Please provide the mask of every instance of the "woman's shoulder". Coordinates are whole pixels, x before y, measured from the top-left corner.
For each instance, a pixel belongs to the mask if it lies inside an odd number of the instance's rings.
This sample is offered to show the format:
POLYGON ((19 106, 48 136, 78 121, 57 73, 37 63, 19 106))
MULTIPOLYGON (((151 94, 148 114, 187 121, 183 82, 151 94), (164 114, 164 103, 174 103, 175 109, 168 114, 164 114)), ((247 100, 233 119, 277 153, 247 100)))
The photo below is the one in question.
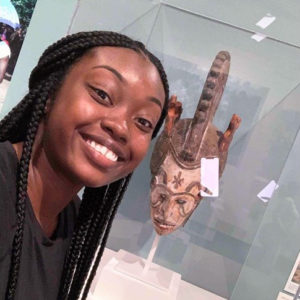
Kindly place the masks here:
POLYGON ((14 218, 16 190, 16 182, 18 161, 16 153, 11 143, 7 141, 3 142, 0 142, 0 219, 2 219, 2 222, 9 222, 7 223, 13 222, 14 218))
POLYGON ((58 235, 62 234, 66 237, 71 237, 73 233, 74 228, 78 215, 80 203, 81 201, 79 197, 74 197, 71 202, 67 205, 63 211, 61 212, 59 225, 59 229, 57 229, 58 235))
POLYGON ((71 205, 73 212, 74 210, 74 215, 77 216, 78 214, 81 202, 81 200, 79 196, 77 194, 72 200, 71 205))
POLYGON ((5 175, 6 178, 9 174, 15 175, 18 162, 17 156, 15 151, 12 145, 9 141, 4 141, 6 142, 0 142, 0 173, 5 175))
POLYGON ((76 195, 72 200, 65 208, 63 212, 66 216, 68 220, 69 220, 74 223, 77 218, 79 212, 80 202, 81 204, 81 199, 76 195), (74 220, 72 221, 70 220, 74 220))

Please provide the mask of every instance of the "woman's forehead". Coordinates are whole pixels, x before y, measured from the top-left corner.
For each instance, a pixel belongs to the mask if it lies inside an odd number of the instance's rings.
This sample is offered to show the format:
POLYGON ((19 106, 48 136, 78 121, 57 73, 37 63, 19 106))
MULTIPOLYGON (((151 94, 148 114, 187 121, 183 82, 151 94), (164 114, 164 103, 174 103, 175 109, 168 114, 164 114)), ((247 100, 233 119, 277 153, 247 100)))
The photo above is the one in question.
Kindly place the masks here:
POLYGON ((158 71, 156 67, 144 53, 135 51, 134 50, 122 47, 116 47, 103 46, 99 47, 95 47, 86 53, 79 62, 81 70, 96 70, 99 68, 104 68, 109 69, 121 79, 125 82, 128 80, 132 83, 137 82, 142 83, 146 88, 146 85, 152 86, 161 99, 162 106, 165 98, 165 93, 162 81, 158 71))
POLYGON ((128 61, 137 63, 141 66, 146 65, 150 65, 155 68, 155 66, 151 63, 149 59, 143 52, 134 50, 129 48, 122 47, 102 46, 98 46, 100 47, 95 47, 90 50, 84 55, 83 59, 85 58, 94 62, 100 63, 106 61, 104 62, 109 62, 113 64, 125 65, 128 61))

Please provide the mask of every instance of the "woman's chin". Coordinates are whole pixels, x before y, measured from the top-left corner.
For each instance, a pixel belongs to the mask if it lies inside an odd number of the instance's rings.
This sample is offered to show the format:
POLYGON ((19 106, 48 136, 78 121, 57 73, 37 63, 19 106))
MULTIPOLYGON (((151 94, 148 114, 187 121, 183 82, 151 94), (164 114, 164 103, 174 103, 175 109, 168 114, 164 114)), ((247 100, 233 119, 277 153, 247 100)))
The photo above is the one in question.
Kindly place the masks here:
POLYGON ((83 186, 94 188, 96 188, 110 184, 126 176, 126 174, 122 176, 122 174, 119 174, 115 176, 107 176, 109 175, 104 173, 96 174, 90 173, 82 174, 81 172, 80 176, 80 180, 83 186))

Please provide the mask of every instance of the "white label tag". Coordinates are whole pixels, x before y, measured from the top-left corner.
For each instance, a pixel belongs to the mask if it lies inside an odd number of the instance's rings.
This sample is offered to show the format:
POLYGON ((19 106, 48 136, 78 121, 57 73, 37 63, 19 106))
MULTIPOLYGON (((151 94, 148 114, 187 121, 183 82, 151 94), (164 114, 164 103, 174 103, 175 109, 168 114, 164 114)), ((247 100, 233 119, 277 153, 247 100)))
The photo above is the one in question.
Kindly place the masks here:
POLYGON ((201 192, 201 196, 206 197, 218 197, 219 195, 219 158, 215 157, 216 158, 201 158, 201 184, 202 188, 201 192))
POLYGON ((274 191, 279 187, 273 179, 264 189, 257 194, 257 197, 261 199, 262 201, 266 203, 270 200, 272 196, 274 191))

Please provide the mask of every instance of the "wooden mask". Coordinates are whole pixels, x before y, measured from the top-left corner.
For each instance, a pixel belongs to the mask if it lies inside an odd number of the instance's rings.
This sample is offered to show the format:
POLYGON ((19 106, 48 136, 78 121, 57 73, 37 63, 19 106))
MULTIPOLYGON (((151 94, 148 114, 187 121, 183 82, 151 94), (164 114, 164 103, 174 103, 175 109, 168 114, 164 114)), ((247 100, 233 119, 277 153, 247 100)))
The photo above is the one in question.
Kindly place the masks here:
POLYGON ((202 198, 200 195, 201 190, 209 192, 201 183, 200 173, 201 167, 201 158, 206 158, 219 157, 219 177, 223 172, 227 158, 229 146, 232 140, 233 136, 241 121, 240 117, 234 114, 225 133, 220 132, 212 123, 216 111, 220 102, 227 79, 230 65, 230 57, 229 53, 225 51, 221 51, 216 56, 209 72, 196 110, 193 119, 179 119, 182 111, 181 103, 177 101, 176 96, 172 96, 169 105, 165 126, 155 145, 150 164, 152 177, 151 184, 151 216, 154 227, 156 231, 159 235, 165 235, 171 233, 181 226, 183 226, 196 208, 202 198))

